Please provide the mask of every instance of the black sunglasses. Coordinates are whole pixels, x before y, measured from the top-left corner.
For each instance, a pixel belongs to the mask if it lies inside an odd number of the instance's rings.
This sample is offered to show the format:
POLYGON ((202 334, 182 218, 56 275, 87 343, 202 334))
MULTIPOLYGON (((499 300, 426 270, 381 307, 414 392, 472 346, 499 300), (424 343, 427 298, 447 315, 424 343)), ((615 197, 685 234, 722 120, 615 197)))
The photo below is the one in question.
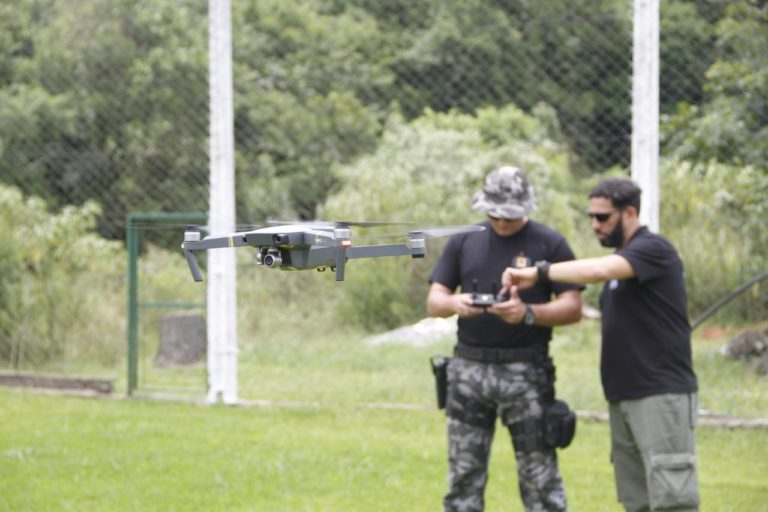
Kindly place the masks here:
POLYGON ((587 215, 591 218, 596 219, 598 222, 603 223, 607 221, 611 216, 613 212, 605 213, 599 213, 587 212, 587 215))

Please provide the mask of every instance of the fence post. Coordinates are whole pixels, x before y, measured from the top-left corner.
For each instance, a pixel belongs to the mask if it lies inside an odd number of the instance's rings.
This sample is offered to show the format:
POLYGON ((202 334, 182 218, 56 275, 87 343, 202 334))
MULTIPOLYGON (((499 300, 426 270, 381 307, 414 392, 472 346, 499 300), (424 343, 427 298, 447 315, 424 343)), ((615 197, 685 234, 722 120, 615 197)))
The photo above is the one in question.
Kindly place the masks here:
POLYGON ((631 169, 632 177, 642 189, 642 207, 640 213, 641 222, 655 232, 659 231, 659 72, 659 0, 634 0, 633 43, 632 108, 631 169))
MULTIPOLYGON (((231 5, 230 0, 209 0, 209 33, 210 143, 210 205, 209 222, 212 233, 232 233, 235 227, 234 176, 234 136, 231 5)), ((236 278, 235 254, 233 249, 208 251, 207 305, 208 309, 207 337, 209 345, 208 356, 209 387, 208 402, 216 402, 220 399, 225 403, 237 403, 236 278)))

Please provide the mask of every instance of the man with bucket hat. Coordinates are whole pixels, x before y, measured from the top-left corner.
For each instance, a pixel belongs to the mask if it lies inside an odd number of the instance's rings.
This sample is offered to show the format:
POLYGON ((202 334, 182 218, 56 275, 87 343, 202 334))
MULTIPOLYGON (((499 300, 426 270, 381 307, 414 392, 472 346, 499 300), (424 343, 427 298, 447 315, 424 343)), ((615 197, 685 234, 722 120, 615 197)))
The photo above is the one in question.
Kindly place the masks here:
POLYGON ((505 267, 531 267, 536 261, 564 261, 574 259, 574 254, 562 235, 528 217, 536 206, 535 194, 523 171, 516 167, 502 166, 488 174, 483 188, 474 195, 471 208, 487 215, 484 231, 459 234, 451 238, 429 280, 431 287, 426 301, 429 315, 443 317, 458 315, 458 338, 453 357, 448 360, 446 405, 449 464, 449 490, 443 500, 444 511, 470 512, 484 510, 484 492, 488 477, 488 463, 497 416, 511 434, 517 465, 520 496, 527 511, 562 511, 567 509, 564 485, 557 464, 556 447, 566 447, 574 435, 575 416, 563 401, 555 400, 554 383, 554 366, 548 352, 553 327, 578 321, 581 315, 580 286, 546 283, 518 293, 514 288, 504 297, 494 295, 500 287, 499 279, 505 267), (477 300, 478 295, 491 298, 490 303, 477 300))

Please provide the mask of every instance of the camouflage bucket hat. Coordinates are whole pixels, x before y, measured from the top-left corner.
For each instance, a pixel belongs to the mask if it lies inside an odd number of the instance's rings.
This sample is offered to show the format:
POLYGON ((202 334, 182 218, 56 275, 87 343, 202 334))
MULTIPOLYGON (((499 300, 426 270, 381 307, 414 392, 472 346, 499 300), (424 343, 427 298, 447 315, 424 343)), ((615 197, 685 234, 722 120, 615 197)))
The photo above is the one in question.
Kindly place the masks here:
POLYGON ((485 213, 493 217, 509 219, 517 219, 525 216, 536 209, 536 203, 534 189, 528 182, 526 177, 521 169, 509 166, 503 166, 491 172, 486 178, 484 187, 473 195, 472 209, 485 213))

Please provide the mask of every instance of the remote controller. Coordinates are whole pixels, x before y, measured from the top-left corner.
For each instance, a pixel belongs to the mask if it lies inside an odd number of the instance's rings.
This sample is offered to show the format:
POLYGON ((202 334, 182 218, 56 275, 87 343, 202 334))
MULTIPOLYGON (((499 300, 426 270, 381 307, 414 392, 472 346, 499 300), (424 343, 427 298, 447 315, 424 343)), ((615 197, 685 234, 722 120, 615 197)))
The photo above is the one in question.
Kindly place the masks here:
POLYGON ((506 297, 497 293, 497 286, 494 282, 492 286, 493 293, 477 293, 477 280, 473 279, 472 306, 486 308, 500 302, 506 301, 506 297))

